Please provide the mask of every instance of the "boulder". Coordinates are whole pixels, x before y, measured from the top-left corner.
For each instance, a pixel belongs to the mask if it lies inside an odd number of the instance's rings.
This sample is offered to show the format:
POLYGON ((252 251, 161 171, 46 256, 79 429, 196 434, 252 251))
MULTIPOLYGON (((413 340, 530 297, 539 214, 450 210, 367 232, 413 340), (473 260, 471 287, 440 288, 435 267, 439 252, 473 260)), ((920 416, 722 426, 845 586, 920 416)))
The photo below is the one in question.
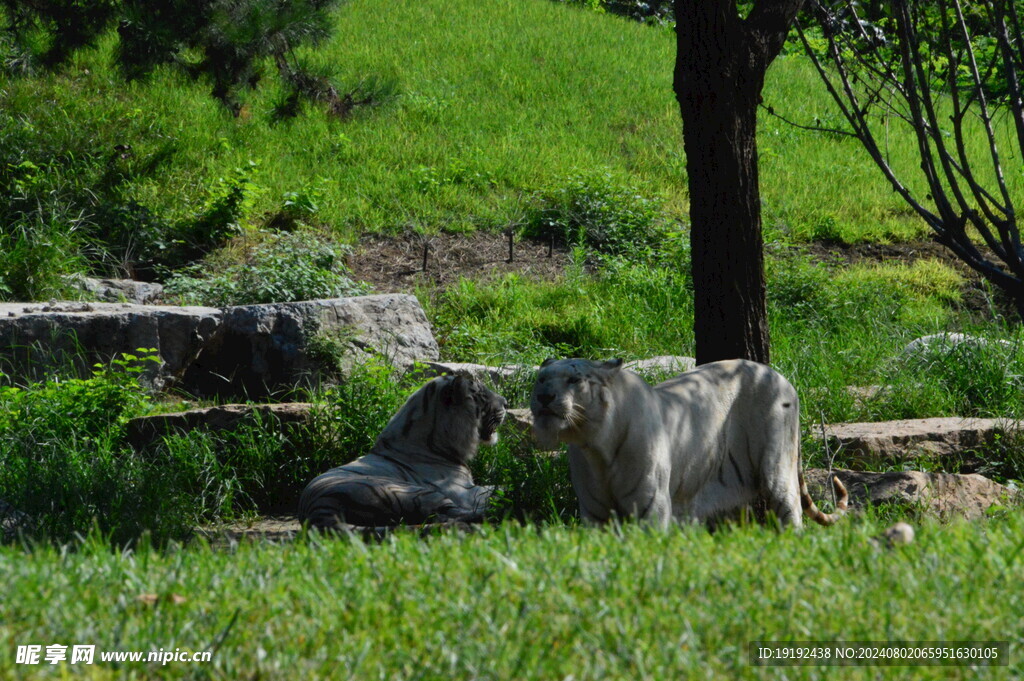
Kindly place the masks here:
POLYGON ((148 363, 144 366, 143 381, 157 391, 165 389, 177 381, 200 353, 220 323, 220 309, 205 307, 146 306, 124 303, 54 303, 46 304, 0 303, 0 368, 17 382, 43 379, 54 373, 72 369, 80 375, 89 375, 95 362, 106 363, 124 353, 134 353, 140 348, 153 348, 159 358, 159 363, 148 363))
MULTIPOLYGON (((913 471, 875 472, 860 472, 839 469, 832 471, 845 485, 850 495, 850 506, 854 508, 889 502, 919 505, 926 511, 945 519, 959 516, 971 519, 981 517, 992 505, 1001 505, 1013 502, 1017 493, 1009 488, 977 474, 967 475, 913 471)), ((833 499, 828 470, 822 469, 807 469, 805 473, 809 491, 816 502, 833 499)))
POLYGON ((158 283, 143 282, 127 279, 99 279, 88 277, 75 277, 71 282, 83 293, 84 297, 90 300, 105 302, 125 302, 139 304, 153 304, 162 296, 163 286, 158 283))
POLYGON ((414 296, 394 294, 289 303, 215 308, 102 303, 0 304, 0 368, 17 382, 43 378, 69 367, 86 376, 96 362, 106 363, 124 353, 135 353, 138 348, 154 348, 160 363, 145 366, 144 381, 155 390, 174 388, 199 396, 254 399, 317 383, 326 371, 344 369, 371 356, 381 356, 402 371, 418 360, 437 360, 438 348, 425 314, 414 296), (332 351, 337 357, 324 357, 332 351))
POLYGON ((223 310, 220 324, 183 377, 182 389, 200 396, 244 396, 248 399, 256 399, 319 383, 325 371, 340 368, 327 365, 340 359, 342 369, 374 356, 383 358, 399 370, 409 369, 416 360, 437 360, 438 348, 425 314, 414 295, 389 294, 302 302, 229 307, 223 310), (325 358, 314 344, 318 338, 341 353, 338 358, 325 358))
POLYGON ((143 450, 165 435, 200 430, 213 432, 232 431, 246 424, 265 423, 271 419, 284 430, 309 423, 315 406, 309 403, 281 403, 259 405, 231 404, 135 418, 129 421, 126 427, 127 440, 137 450, 143 450))
POLYGON ((946 332, 920 337, 907 344, 901 354, 904 359, 910 359, 937 354, 949 354, 958 349, 963 348, 975 349, 993 347, 999 347, 1008 349, 1014 346, 1007 340, 992 339, 960 333, 946 332))
MULTIPOLYGON (((825 425, 825 437, 833 451, 841 451, 846 454, 869 460, 886 459, 899 461, 910 458, 942 458, 962 455, 970 451, 991 445, 999 435, 1019 430, 1019 423, 1002 419, 990 419, 950 417, 825 425)), ((810 433, 816 438, 821 439, 820 429, 812 428, 810 433)))

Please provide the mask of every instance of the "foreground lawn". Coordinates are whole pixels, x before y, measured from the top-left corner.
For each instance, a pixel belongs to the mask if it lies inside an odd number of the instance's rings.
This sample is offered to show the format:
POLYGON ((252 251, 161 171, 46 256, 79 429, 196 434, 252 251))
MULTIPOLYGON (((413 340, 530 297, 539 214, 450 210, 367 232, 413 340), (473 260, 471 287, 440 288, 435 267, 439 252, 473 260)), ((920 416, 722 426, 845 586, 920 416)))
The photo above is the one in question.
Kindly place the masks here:
POLYGON ((848 518, 840 526, 781 534, 758 527, 733 529, 713 535, 693 529, 653 535, 629 526, 618 532, 576 528, 503 525, 470 536, 448 535, 423 540, 405 534, 376 545, 348 540, 301 540, 283 545, 245 544, 232 551, 195 547, 165 551, 116 552, 97 541, 73 550, 0 548, 5 594, 0 603, 0 678, 53 678, 74 672, 97 678, 563 679, 816 678, 1018 678, 1023 671, 1021 644, 1024 513, 977 523, 925 524, 912 545, 891 549, 877 548, 869 539, 883 527, 870 520, 848 518), (1009 640, 1011 666, 980 669, 945 667, 874 667, 834 670, 824 667, 757 668, 748 664, 746 645, 755 640, 887 641, 901 640, 1009 640), (214 650, 211 662, 120 663, 69 664, 15 665, 17 645, 92 644, 100 650, 214 650))

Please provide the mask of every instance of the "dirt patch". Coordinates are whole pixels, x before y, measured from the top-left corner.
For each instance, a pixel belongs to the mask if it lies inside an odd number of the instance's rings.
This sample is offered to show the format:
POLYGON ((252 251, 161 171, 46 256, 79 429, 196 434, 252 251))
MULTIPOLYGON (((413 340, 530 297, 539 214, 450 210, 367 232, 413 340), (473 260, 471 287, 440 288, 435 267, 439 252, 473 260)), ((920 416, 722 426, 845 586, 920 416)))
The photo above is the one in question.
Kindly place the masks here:
POLYGON ((260 540, 278 542, 291 541, 301 533, 301 524, 295 516, 288 515, 253 518, 249 521, 197 528, 196 537, 201 538, 213 547, 222 548, 248 540, 260 540))
POLYGON ((846 244, 841 242, 825 241, 812 242, 803 247, 816 261, 827 263, 844 265, 864 263, 898 261, 911 264, 919 260, 938 260, 952 267, 966 277, 977 276, 975 272, 958 258, 949 249, 934 241, 922 241, 885 244, 872 243, 846 244))
POLYGON ((370 283, 378 293, 412 292, 417 286, 429 285, 445 288, 463 278, 486 281, 513 273, 534 279, 553 280, 563 272, 570 262, 570 254, 566 247, 516 239, 513 244, 512 259, 509 259, 509 237, 504 234, 478 232, 467 234, 440 234, 427 237, 416 234, 395 236, 363 235, 348 262, 355 279, 370 283))
MULTIPOLYGON (((476 232, 468 234, 439 234, 428 237, 416 233, 395 236, 363 235, 348 262, 354 278, 370 283, 378 293, 409 293, 422 286, 444 289, 463 278, 489 282, 512 272, 531 279, 551 281, 560 277, 570 263, 570 252, 566 247, 527 240, 514 240, 513 257, 509 261, 509 241, 506 233, 476 232)), ((934 259, 949 265, 964 277, 961 307, 979 319, 990 319, 996 314, 1015 319, 1016 313, 1011 301, 999 292, 990 296, 979 274, 960 260, 947 248, 931 240, 923 241, 886 244, 867 243, 861 244, 822 241, 780 249, 777 254, 807 254, 817 262, 839 267, 862 263, 880 263, 896 261, 911 264, 919 260, 934 259)))

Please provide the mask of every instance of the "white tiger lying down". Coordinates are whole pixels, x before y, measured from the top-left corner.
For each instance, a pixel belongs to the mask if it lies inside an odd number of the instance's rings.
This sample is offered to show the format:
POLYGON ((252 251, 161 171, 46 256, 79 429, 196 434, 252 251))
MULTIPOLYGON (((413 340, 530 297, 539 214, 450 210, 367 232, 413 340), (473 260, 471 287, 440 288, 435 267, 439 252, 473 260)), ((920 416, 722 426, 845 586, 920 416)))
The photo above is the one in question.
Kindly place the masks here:
POLYGON ((672 521, 710 521, 762 504, 785 525, 802 526, 802 513, 824 526, 834 523, 847 509, 848 493, 837 477, 832 480, 838 497, 836 514, 820 512, 808 493, 801 468, 798 397, 794 388, 785 378, 765 365, 743 360, 708 363, 653 387, 631 371, 621 369, 621 360, 594 362, 580 359, 548 360, 542 364, 531 398, 535 438, 548 449, 567 442, 570 472, 584 521, 601 524, 615 516, 630 516, 665 528, 672 521))
POLYGON ((310 482, 302 493, 299 504, 299 519, 319 528, 343 528, 347 525, 372 527, 450 521, 479 522, 494 487, 475 486, 467 464, 476 454, 480 443, 492 445, 497 442, 497 428, 504 418, 506 401, 473 378, 457 375, 435 378, 414 393, 391 419, 368 454, 350 463, 327 471, 310 482))

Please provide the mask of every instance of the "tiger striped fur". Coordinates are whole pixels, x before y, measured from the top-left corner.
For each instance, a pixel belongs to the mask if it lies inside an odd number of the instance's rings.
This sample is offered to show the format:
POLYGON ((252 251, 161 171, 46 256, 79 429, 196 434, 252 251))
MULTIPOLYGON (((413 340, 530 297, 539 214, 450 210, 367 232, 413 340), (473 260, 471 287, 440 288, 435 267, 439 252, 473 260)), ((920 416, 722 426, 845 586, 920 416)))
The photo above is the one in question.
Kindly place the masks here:
POLYGON ((434 378, 411 396, 387 424, 369 453, 350 463, 329 470, 310 482, 301 494, 298 518, 316 528, 345 529, 351 526, 375 527, 434 522, 479 522, 494 487, 476 486, 467 464, 476 454, 480 444, 496 444, 497 430, 505 415, 506 401, 470 376, 457 375, 434 378))
POLYGON ((602 362, 572 359, 545 361, 538 374, 531 400, 535 437, 548 449, 567 442, 571 478, 584 522, 603 523, 614 517, 632 517, 663 527, 674 521, 710 523, 762 505, 784 525, 801 527, 803 514, 822 525, 834 524, 847 510, 848 493, 837 477, 832 480, 838 498, 836 513, 822 513, 810 498, 801 468, 798 393, 784 377, 763 364, 740 360, 709 363, 652 387, 636 374, 621 368, 621 360, 602 362))

